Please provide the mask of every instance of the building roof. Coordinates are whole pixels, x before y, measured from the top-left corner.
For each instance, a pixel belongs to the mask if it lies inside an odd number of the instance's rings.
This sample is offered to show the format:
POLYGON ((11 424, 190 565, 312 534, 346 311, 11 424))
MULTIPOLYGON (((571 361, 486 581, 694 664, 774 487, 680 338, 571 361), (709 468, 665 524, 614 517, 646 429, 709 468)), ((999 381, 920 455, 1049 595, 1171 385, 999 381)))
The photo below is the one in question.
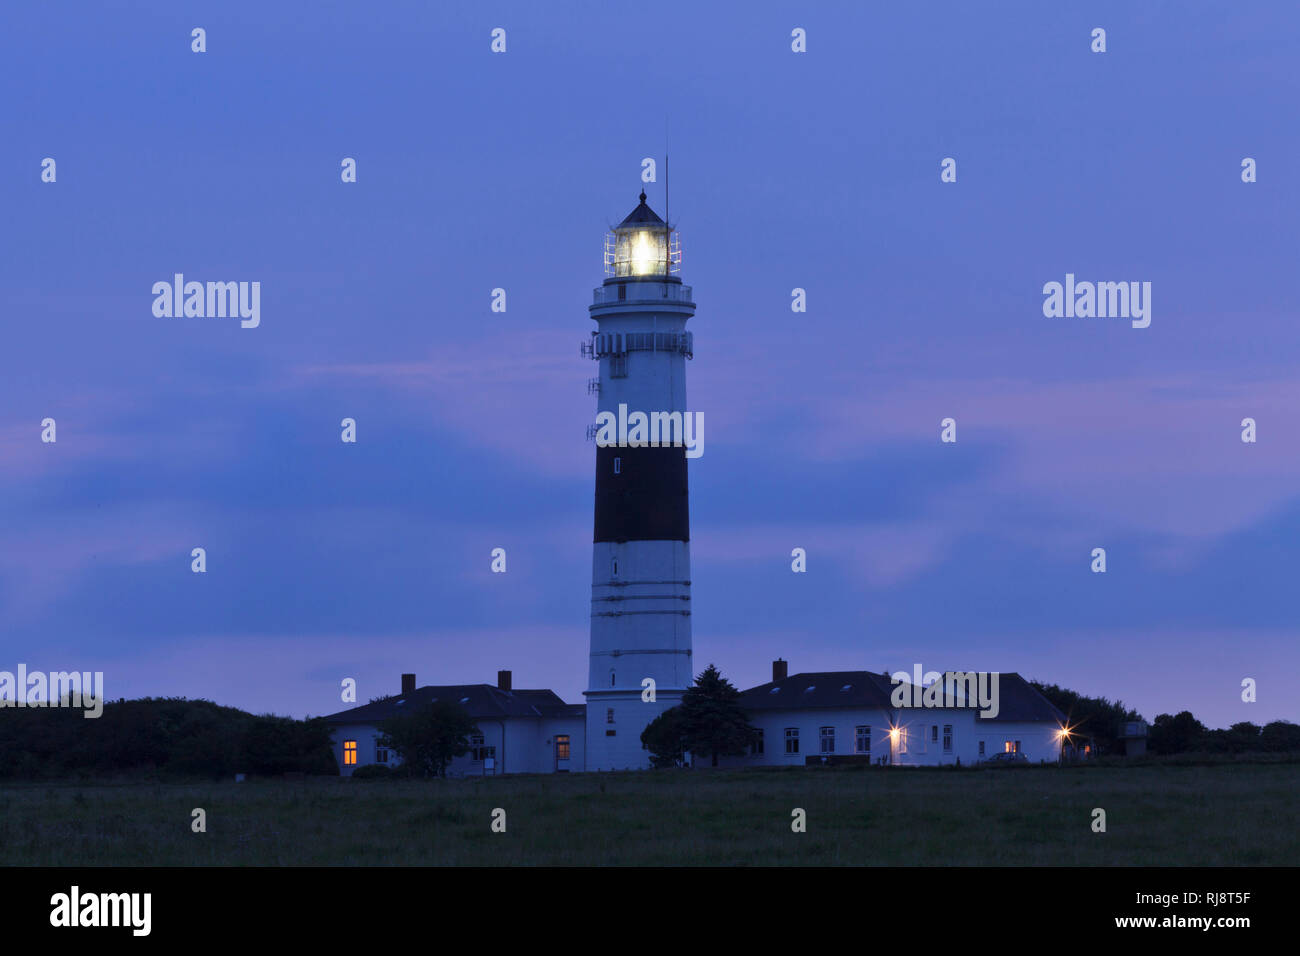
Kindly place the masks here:
POLYGON ((1062 724, 1066 723, 1067 717, 1017 672, 999 673, 999 715, 986 719, 994 721, 1049 721, 1062 724))
POLYGON ((806 709, 842 707, 865 707, 887 710, 891 709, 890 694, 893 686, 887 676, 863 671, 801 673, 743 691, 740 696, 740 705, 750 711, 806 709))
POLYGON ((585 705, 568 705, 550 689, 520 689, 505 691, 488 684, 423 686, 406 695, 397 695, 326 716, 325 721, 339 724, 362 723, 376 723, 440 700, 460 704, 473 719, 564 717, 581 717, 585 715, 585 705))
MULTIPOLYGON (((896 686, 888 675, 863 671, 801 673, 745 690, 740 695, 741 706, 750 711, 766 711, 841 708, 871 708, 887 711, 896 710, 890 698, 896 686)), ((1062 724, 1067 718, 1017 672, 1000 672, 998 679, 998 714, 985 720, 996 721, 1047 721, 1062 724)))
POLYGON ((640 203, 623 221, 618 228, 639 225, 665 225, 664 221, 646 204, 646 195, 643 190, 640 194, 640 203))

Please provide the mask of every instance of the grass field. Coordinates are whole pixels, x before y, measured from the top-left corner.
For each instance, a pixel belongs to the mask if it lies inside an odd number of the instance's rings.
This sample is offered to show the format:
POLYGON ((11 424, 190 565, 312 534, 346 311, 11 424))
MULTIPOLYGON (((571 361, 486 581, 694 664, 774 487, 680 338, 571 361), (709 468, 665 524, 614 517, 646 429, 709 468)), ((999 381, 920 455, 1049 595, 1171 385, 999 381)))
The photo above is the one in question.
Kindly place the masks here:
POLYGON ((858 768, 586 774, 435 781, 357 781, 329 778, 218 783, 17 784, 0 787, 0 864, 7 865, 938 865, 1297 865, 1300 859, 1300 763, 1179 767, 1042 768, 935 772, 858 768), (798 806, 807 812, 807 832, 791 832, 791 811, 798 806), (191 833, 191 810, 206 809, 207 833, 191 833), (1107 833, 1091 831, 1093 807, 1106 809, 1107 833), (506 833, 491 832, 492 810, 506 810, 506 833))

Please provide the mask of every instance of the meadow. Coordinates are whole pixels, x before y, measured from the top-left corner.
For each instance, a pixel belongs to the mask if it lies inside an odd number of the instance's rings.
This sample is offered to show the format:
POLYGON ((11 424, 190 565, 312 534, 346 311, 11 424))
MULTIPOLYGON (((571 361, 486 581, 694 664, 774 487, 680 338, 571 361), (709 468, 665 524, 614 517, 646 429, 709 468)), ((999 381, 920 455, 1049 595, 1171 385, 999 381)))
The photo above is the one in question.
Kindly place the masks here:
POLYGON ((868 768, 655 772, 496 777, 452 780, 354 780, 320 777, 191 783, 133 781, 10 783, 0 787, 0 866, 478 865, 482 866, 579 865, 1000 865, 1128 866, 1133 865, 1298 865, 1300 856, 1300 763, 935 770, 868 768), (206 833, 191 832, 192 810, 206 810, 206 833), (806 810, 806 833, 791 832, 792 810, 806 810), (1106 810, 1107 832, 1092 831, 1095 807, 1106 810), (493 810, 505 810, 505 833, 492 832, 493 810))

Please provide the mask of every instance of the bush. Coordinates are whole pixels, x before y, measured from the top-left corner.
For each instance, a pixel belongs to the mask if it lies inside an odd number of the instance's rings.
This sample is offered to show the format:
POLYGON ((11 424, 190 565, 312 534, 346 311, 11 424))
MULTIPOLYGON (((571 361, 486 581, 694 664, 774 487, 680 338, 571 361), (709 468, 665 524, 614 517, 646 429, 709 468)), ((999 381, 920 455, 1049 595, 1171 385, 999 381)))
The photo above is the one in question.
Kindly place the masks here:
POLYGON ((179 698, 149 698, 105 704, 101 718, 85 719, 80 710, 65 708, 0 708, 0 778, 36 779, 82 774, 98 778, 111 774, 157 771, 161 775, 226 779, 238 771, 273 776, 289 772, 338 775, 328 726, 319 720, 300 721, 285 717, 259 716, 208 701, 179 698))

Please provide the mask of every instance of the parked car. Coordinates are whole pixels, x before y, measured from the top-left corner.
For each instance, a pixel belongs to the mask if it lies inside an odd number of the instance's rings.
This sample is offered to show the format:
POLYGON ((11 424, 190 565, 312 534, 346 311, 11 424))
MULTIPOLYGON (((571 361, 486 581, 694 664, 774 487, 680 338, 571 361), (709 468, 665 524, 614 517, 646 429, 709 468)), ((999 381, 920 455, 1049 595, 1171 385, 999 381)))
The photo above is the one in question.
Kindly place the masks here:
POLYGON ((996 753, 986 758, 983 762, 995 766, 1002 766, 1018 764, 1026 764, 1029 762, 1024 753, 1017 751, 996 753))

